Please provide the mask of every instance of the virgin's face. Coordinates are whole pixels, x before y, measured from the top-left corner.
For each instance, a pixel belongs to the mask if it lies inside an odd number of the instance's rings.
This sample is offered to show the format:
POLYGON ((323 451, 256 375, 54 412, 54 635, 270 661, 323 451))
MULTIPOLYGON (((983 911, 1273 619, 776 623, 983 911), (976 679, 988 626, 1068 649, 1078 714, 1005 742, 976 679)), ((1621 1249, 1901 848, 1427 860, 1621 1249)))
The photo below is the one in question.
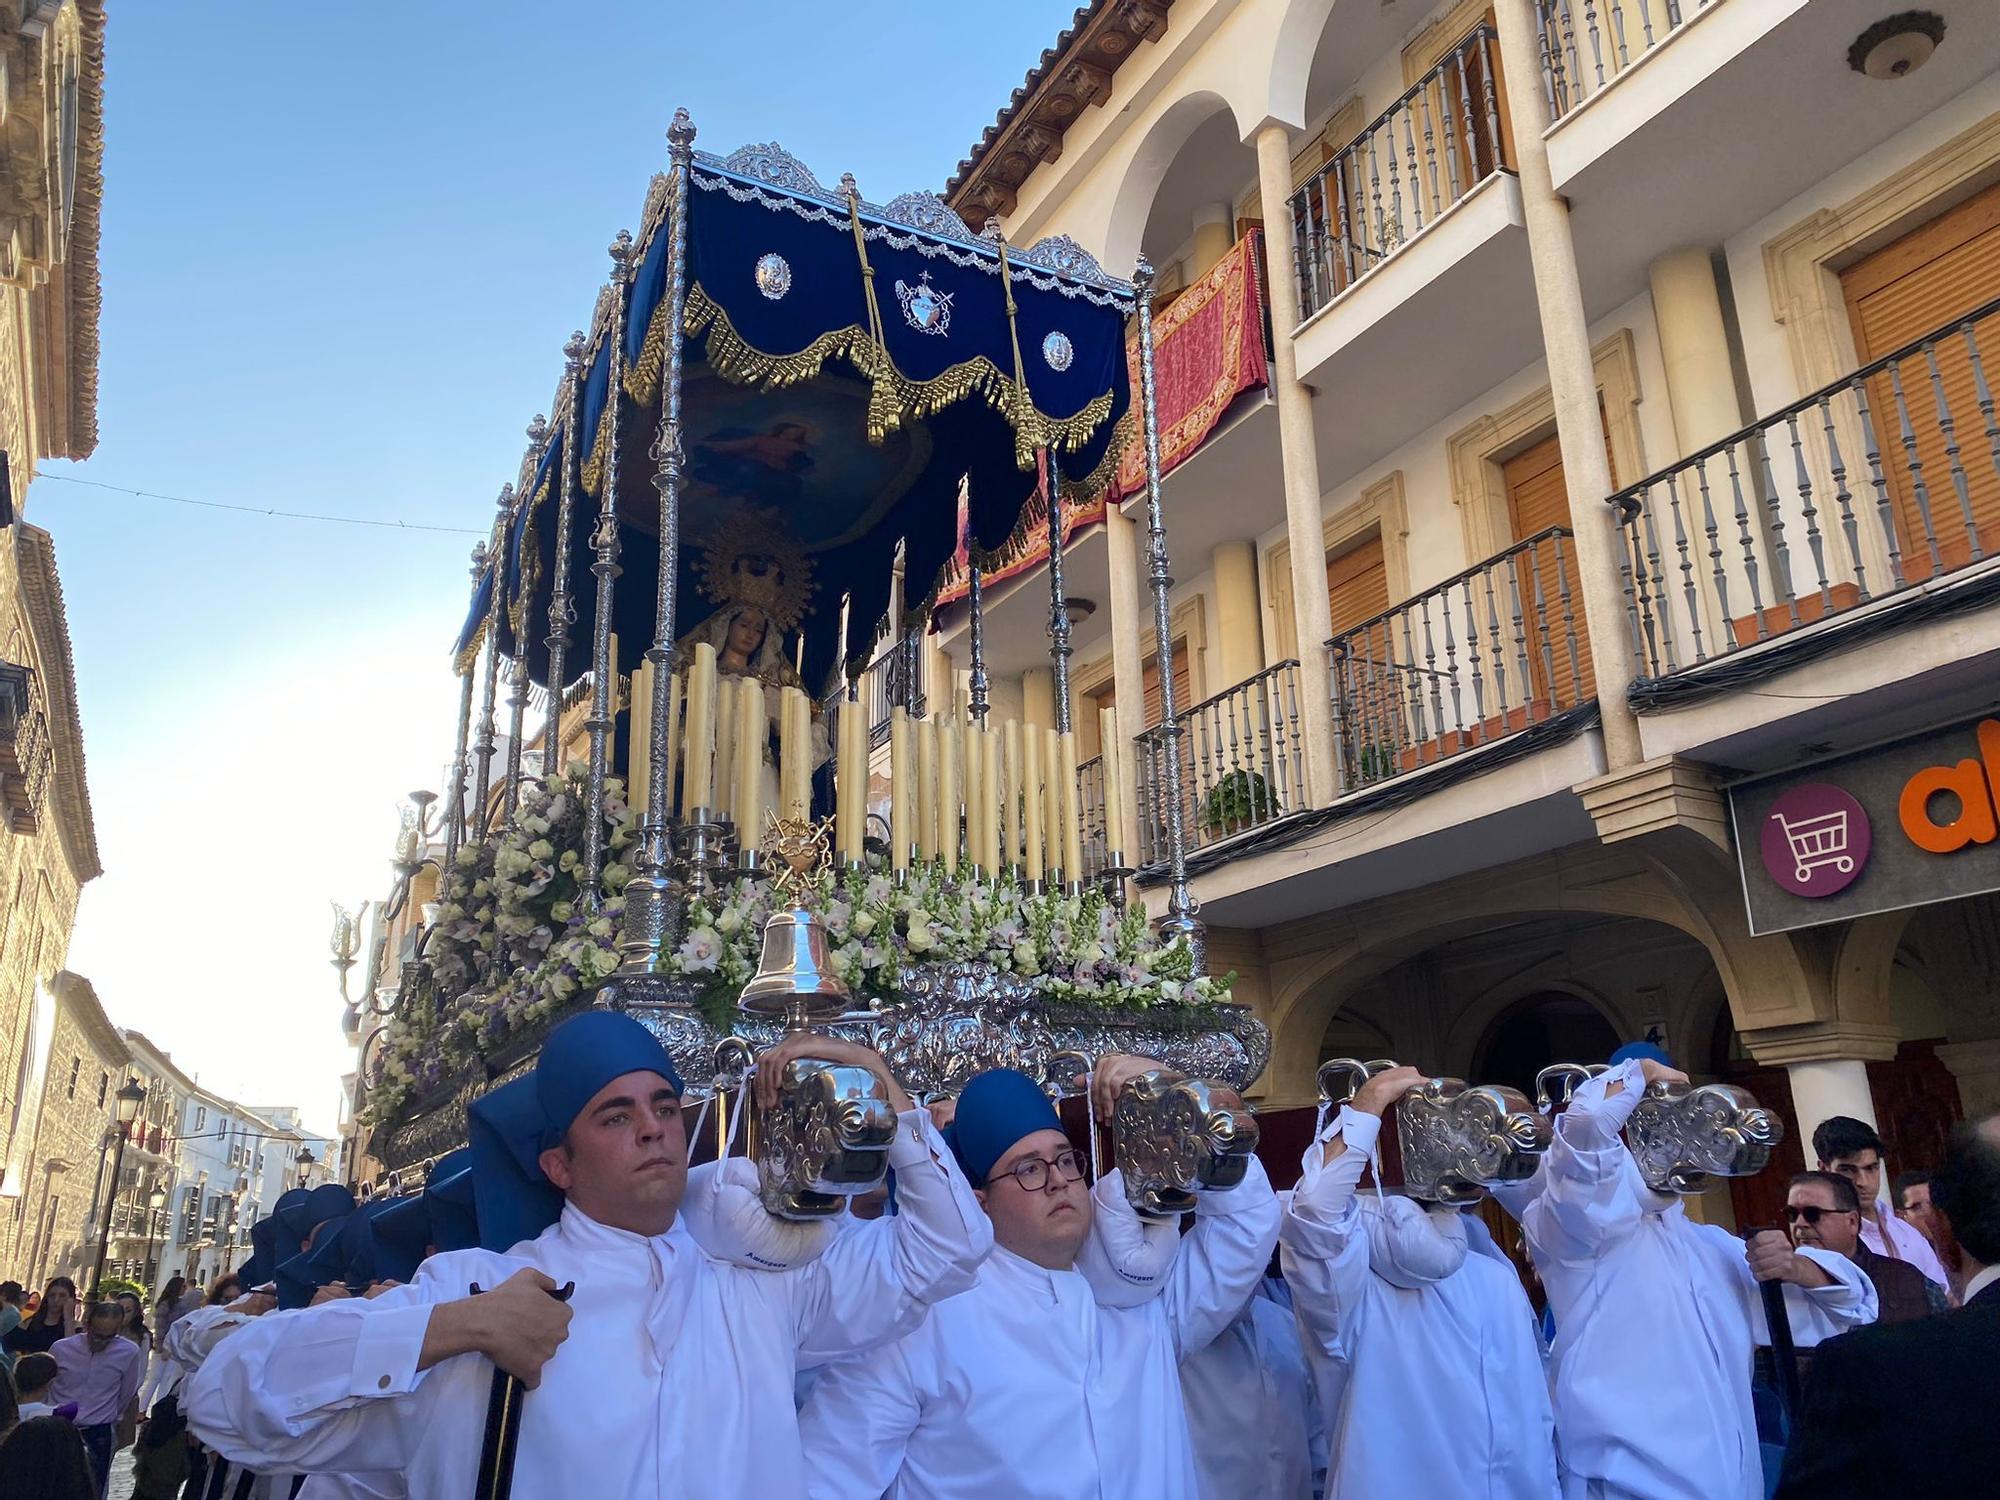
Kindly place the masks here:
POLYGON ((768 621, 765 615, 754 609, 744 609, 737 614, 730 624, 726 644, 729 654, 747 659, 752 658, 763 642, 768 628, 768 621))

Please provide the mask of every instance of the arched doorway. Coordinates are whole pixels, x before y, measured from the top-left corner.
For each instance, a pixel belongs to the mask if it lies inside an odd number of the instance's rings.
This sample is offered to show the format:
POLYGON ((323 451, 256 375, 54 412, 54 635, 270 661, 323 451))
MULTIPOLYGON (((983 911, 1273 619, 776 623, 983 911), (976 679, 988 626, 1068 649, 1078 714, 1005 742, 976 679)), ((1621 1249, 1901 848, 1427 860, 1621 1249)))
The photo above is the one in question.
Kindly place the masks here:
POLYGON ((1556 1062, 1595 1062, 1605 1060, 1623 1041, 1613 1024, 1594 1003, 1568 991, 1544 990, 1525 996, 1492 1022, 1475 1050, 1473 1076, 1477 1082, 1505 1084, 1533 1098, 1535 1078, 1542 1068, 1556 1062))

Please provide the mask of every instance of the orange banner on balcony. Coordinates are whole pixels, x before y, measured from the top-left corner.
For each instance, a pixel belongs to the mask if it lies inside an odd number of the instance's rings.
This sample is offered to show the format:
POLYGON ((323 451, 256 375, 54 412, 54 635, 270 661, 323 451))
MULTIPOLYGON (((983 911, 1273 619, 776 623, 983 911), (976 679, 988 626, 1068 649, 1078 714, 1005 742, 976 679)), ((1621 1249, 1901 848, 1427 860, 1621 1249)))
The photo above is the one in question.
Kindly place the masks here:
MULTIPOLYGON (((1263 331, 1264 317, 1259 269, 1263 253, 1263 231, 1254 229, 1154 318, 1155 372, 1162 475, 1170 473, 1200 448, 1230 406, 1242 393, 1267 386, 1269 378, 1263 331)), ((1116 500, 1144 491, 1143 442, 1135 440, 1124 452, 1111 492, 1116 500)), ((1127 345, 1134 397, 1141 389, 1136 338, 1127 345)))

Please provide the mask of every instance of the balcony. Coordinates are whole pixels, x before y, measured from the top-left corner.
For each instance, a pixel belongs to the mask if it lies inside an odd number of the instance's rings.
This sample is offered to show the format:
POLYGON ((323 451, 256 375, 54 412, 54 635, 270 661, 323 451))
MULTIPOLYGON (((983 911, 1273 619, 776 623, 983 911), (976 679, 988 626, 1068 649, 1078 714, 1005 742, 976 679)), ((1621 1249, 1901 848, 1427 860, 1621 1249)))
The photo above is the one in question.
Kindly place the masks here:
POLYGON ((46 717, 33 670, 24 666, 0 663, 0 821, 13 833, 32 833, 37 827, 52 763, 52 755, 46 717))
MULTIPOLYGON (((1299 663, 1288 659, 1181 712, 1181 813, 1186 849, 1193 851, 1219 845, 1274 824, 1307 808, 1299 714, 1299 663)), ((1168 853, 1167 798, 1160 793, 1171 784, 1166 730, 1161 725, 1135 737, 1132 765, 1137 797, 1141 866, 1165 862, 1168 853)), ((1084 783, 1086 807, 1090 806, 1091 783, 1084 783)))
POLYGON ((1304 321, 1294 335, 1300 378, 1319 393, 1315 406, 1321 482, 1333 485, 1519 369, 1524 351, 1538 347, 1539 328, 1518 183, 1512 173, 1511 124, 1500 81, 1497 40, 1484 24, 1475 29, 1368 127, 1339 150, 1289 201, 1293 260, 1304 321))
POLYGON ((1985 363, 2000 343, 2000 298, 1612 496, 1623 535, 1621 565, 1639 701, 1683 700, 1715 685, 1726 664, 1760 657, 1770 666, 1861 638, 1900 613, 1942 614, 1994 592, 2000 574, 1987 565, 2000 540, 2000 423, 1985 363))
POLYGON ((1870 78, 1849 65, 1849 50, 1867 28, 1903 7, 1874 0, 1539 0, 1543 71, 1540 85, 1556 121, 1546 137, 1554 188, 1570 202, 1587 315, 1595 320, 1646 288, 1646 264, 1666 246, 1723 244, 2000 68, 2000 8, 1980 0, 1924 0, 1947 23, 1944 39, 1924 65, 1897 79, 1870 78))
POLYGON ((1485 749, 1592 702, 1593 692, 1572 532, 1565 527, 1550 527, 1327 642, 1340 794, 1346 795, 1458 756, 1485 749))

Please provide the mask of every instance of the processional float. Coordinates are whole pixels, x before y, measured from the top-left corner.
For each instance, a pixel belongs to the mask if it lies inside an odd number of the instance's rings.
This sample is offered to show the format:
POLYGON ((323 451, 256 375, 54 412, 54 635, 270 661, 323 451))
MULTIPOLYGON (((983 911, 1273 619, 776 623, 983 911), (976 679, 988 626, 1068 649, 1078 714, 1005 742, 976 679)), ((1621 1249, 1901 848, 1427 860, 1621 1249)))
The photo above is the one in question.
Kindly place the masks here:
MULTIPOLYGON (((1240 1176, 1257 1129, 1234 1095, 1263 1071, 1269 1034, 1206 970, 1202 927, 1189 891, 1182 798, 1166 794, 1163 918, 1126 899, 1115 824, 1102 871, 1084 871, 1063 580, 1064 506, 1109 482, 1126 443, 1141 445, 1168 790, 1184 786, 1182 732, 1170 660, 1169 563, 1161 505, 1149 266, 1120 282, 1066 237, 1015 248, 993 222, 976 234, 931 193, 867 203, 850 176, 831 190, 776 145, 708 155, 679 111, 637 241, 620 233, 589 333, 569 340, 552 423, 536 418, 526 459, 474 561, 471 607, 457 646, 459 700, 437 901, 393 987, 374 1005, 361 1068, 372 1155, 407 1173, 462 1142, 468 1101, 525 1070, 553 1024, 584 1005, 625 1010, 660 1038, 695 1094, 727 1095, 756 1050, 800 1027, 867 1041, 917 1097, 949 1094, 987 1066, 1019 1066, 1064 1093, 1078 1069, 1111 1052, 1142 1053, 1168 1065, 1129 1086, 1111 1121, 1144 1207, 1162 1214, 1240 1176), (981 572, 1047 526, 1054 728, 1000 719, 985 667, 981 572), (970 695, 926 708, 911 671, 929 602, 960 547, 969 559, 970 695), (857 685, 883 632, 896 635, 886 788, 869 784, 872 728, 857 685), (523 773, 528 708, 540 697, 540 775, 523 773), (567 766, 563 747, 580 714, 588 754, 567 766), (499 776, 502 660, 509 720, 499 776), (815 811, 833 806, 831 858, 815 811), (695 598, 716 607, 688 628, 695 598)), ((767 1208, 793 1218, 834 1211, 880 1176, 886 1106, 866 1075, 805 1059, 788 1070, 779 1110, 752 1123, 767 1208)))

